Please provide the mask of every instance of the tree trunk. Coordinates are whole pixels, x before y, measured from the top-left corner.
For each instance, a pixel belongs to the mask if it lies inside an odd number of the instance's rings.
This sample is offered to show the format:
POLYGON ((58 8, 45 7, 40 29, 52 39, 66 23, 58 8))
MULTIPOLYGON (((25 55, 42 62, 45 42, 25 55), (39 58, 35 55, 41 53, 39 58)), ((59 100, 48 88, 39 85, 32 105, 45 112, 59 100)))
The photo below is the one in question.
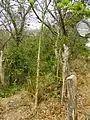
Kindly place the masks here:
POLYGON ((56 65, 55 63, 56 73, 56 78, 58 81, 59 73, 59 62, 60 64, 59 58, 60 54, 59 56, 60 52, 60 50, 58 50, 58 46, 59 36, 60 35, 59 31, 59 27, 57 27, 57 38, 55 42, 55 53, 56 63, 55 61, 56 65))
POLYGON ((68 120, 77 120, 77 79, 75 75, 72 75, 70 76, 66 79, 67 81, 68 97, 68 106, 67 111, 68 109, 68 120))
POLYGON ((65 96, 65 80, 67 76, 68 72, 68 62, 69 52, 68 48, 64 43, 63 48, 64 46, 64 52, 62 54, 63 64, 62 68, 63 66, 62 71, 62 77, 63 81, 62 90, 61 103, 62 105, 64 94, 65 96))
MULTIPOLYGON (((37 64, 37 70, 36 83, 36 87, 35 100, 35 108, 37 108, 38 102, 38 98, 39 84, 39 77, 40 63, 40 58, 41 48, 41 44, 43 33, 43 24, 45 23, 42 23, 41 28, 41 34, 39 39, 38 50, 37 64)), ((46 9, 45 10, 43 7, 42 16, 43 21, 44 21, 46 9)))
POLYGON ((35 101, 35 109, 37 107, 38 101, 38 88, 39 84, 38 86, 39 79, 39 75, 40 63, 40 53, 41 49, 40 51, 41 43, 41 38, 40 36, 38 48, 38 52, 37 65, 37 70, 36 83, 36 88, 35 101))
POLYGON ((4 75, 3 62, 3 51, 1 51, 0 60, 0 80, 2 85, 4 86, 5 84, 4 79, 4 75))

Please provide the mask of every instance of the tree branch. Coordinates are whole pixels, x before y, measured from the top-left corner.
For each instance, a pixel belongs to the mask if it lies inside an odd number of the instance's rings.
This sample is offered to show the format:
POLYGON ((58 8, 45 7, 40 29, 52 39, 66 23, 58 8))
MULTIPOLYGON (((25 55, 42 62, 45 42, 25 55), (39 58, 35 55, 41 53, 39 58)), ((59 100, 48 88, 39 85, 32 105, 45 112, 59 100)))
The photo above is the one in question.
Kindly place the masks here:
POLYGON ((57 35, 57 32, 53 30, 52 29, 52 28, 41 19, 33 7, 34 6, 30 3, 32 9, 38 20, 46 26, 53 34, 57 35))

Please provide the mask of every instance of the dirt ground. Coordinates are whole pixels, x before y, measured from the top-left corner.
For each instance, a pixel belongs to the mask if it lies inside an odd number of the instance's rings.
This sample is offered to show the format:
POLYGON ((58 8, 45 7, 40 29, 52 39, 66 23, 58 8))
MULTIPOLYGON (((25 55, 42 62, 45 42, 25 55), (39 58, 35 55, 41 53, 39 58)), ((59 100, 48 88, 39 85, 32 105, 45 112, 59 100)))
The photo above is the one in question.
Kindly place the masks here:
MULTIPOLYGON (((50 98, 47 100, 41 102, 38 107, 36 111, 34 110, 33 109, 34 103, 29 97, 28 92, 24 91, 22 91, 10 97, 1 99, 0 102, 0 120, 66 120, 66 104, 65 102, 62 106, 60 103, 60 100, 57 98, 50 98)), ((89 114, 90 116, 90 73, 88 73, 88 74, 82 77, 82 76, 78 78, 81 79, 81 82, 78 87, 79 96, 78 97, 78 120, 82 120, 86 119, 84 117, 85 112, 89 114)))
MULTIPOLYGON (((64 116, 61 116, 61 113, 60 108, 61 110, 60 101, 58 99, 54 99, 52 98, 46 101, 43 101, 42 104, 41 102, 36 111, 33 111, 33 107, 34 105, 32 101, 30 101, 29 96, 28 98, 27 92, 23 91, 11 97, 2 99, 0 102, 0 120, 55 120, 53 119, 60 120, 58 119, 64 116)), ((62 109, 64 109, 63 107, 62 109)))

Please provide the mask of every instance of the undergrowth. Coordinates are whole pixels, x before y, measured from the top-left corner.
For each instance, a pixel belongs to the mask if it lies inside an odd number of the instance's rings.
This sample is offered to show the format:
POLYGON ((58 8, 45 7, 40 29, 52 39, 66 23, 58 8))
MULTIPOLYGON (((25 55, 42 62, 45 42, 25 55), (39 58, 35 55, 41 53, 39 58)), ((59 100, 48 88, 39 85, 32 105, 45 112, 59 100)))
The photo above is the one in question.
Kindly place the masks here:
POLYGON ((15 93, 21 90, 22 90, 22 86, 18 85, 13 85, 11 86, 7 87, 9 86, 4 87, 0 87, 0 98, 5 98, 15 94, 17 94, 15 93))

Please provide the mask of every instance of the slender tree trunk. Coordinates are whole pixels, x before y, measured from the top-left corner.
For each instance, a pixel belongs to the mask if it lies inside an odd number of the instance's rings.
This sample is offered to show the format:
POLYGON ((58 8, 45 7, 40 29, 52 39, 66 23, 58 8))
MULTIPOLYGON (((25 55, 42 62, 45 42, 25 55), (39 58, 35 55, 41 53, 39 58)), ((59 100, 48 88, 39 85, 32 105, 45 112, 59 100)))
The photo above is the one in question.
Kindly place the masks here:
POLYGON ((38 98, 39 84, 39 78, 40 64, 40 58, 41 48, 41 44, 43 33, 43 24, 42 22, 41 30, 41 34, 39 40, 38 47, 38 51, 37 64, 37 70, 36 83, 36 87, 35 100, 35 109, 37 107, 38 103, 38 98))
POLYGON ((57 45, 57 41, 58 42, 56 38, 55 45, 55 60, 56 58, 55 67, 56 71, 55 69, 56 73, 55 71, 56 75, 56 77, 58 77, 58 73, 57 64, 58 52, 57 47, 58 49, 57 45))
POLYGON ((62 73, 62 77, 63 81, 62 90, 61 103, 62 105, 64 94, 65 96, 65 82, 68 72, 68 61, 69 53, 68 48, 64 43, 63 48, 64 46, 64 52, 62 54, 63 62, 62 73))
POLYGON ((39 76, 40 64, 40 56, 41 48, 40 50, 41 44, 41 40, 42 38, 41 35, 39 39, 38 52, 37 65, 37 70, 36 83, 36 88, 35 101, 35 109, 37 107, 38 101, 38 95, 39 83, 38 84, 39 80, 39 76))
MULTIPOLYGON (((40 64, 40 59, 41 47, 41 43, 43 35, 43 24, 45 23, 42 23, 41 28, 41 34, 39 39, 38 50, 37 64, 37 70, 36 83, 36 87, 35 100, 35 108, 37 108, 38 102, 38 98, 39 84, 39 78, 40 64)), ((42 16, 43 21, 44 21, 46 9, 45 10, 43 7, 42 16)))
POLYGON ((0 60, 0 80, 2 85, 4 86, 5 84, 4 79, 4 75, 3 62, 3 51, 1 51, 0 60))
POLYGON ((57 33, 57 38, 55 42, 55 52, 56 62, 55 66, 56 70, 56 77, 58 81, 59 71, 59 61, 60 63, 59 58, 59 52, 58 47, 59 35, 59 27, 57 27, 57 31, 58 35, 57 33))
POLYGON ((56 41, 57 45, 57 58, 56 59, 57 63, 57 67, 56 76, 58 81, 59 73, 59 67, 60 63, 59 65, 60 61, 59 62, 60 54, 60 49, 58 49, 58 43, 60 34, 60 30, 58 29, 60 29, 58 25, 57 30, 57 41, 56 39, 57 43, 56 41))

